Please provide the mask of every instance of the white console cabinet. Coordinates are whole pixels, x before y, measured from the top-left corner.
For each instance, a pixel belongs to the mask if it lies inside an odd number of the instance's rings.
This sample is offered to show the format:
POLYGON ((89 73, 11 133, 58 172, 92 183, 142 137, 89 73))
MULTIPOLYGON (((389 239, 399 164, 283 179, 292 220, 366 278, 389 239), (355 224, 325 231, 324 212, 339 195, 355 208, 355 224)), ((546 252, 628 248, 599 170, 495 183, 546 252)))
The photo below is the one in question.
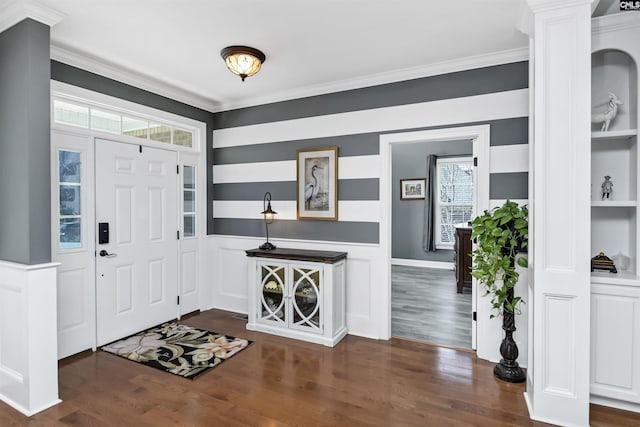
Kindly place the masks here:
POLYGON ((347 334, 345 307, 346 253, 279 248, 272 250, 253 249, 245 252, 250 259, 249 266, 249 309, 247 329, 308 341, 333 347, 347 334))
POLYGON ((640 196, 640 153, 638 149, 638 104, 640 97, 638 82, 638 67, 640 60, 640 13, 620 13, 592 19, 592 48, 591 85, 593 114, 606 111, 610 93, 615 94, 622 102, 607 131, 602 131, 601 124, 592 124, 591 153, 591 250, 593 256, 602 252, 615 261, 617 273, 597 270, 591 273, 591 371, 590 380, 591 402, 600 404, 640 412, 640 196), (609 176, 614 185, 610 197, 603 197, 601 187, 605 176, 609 176))

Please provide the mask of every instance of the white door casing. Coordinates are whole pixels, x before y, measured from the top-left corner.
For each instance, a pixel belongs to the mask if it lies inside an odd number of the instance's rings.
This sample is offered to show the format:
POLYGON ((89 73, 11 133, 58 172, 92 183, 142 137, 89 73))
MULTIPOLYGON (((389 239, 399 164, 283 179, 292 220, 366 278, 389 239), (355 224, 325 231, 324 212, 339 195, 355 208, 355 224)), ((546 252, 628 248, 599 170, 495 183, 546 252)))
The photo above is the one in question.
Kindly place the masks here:
POLYGON ((176 152, 104 140, 96 140, 96 223, 109 223, 109 243, 99 244, 96 238, 96 253, 97 344, 102 345, 127 335, 178 317, 178 233, 179 228, 177 191, 178 181, 176 152), (101 251, 105 251, 110 255, 102 256, 101 251))

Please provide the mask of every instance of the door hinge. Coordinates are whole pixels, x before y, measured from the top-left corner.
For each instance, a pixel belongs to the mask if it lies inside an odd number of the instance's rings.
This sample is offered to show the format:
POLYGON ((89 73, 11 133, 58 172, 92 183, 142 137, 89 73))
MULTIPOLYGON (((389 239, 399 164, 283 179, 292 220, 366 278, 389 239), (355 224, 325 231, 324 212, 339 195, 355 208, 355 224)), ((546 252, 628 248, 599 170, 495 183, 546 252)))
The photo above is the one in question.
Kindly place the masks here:
POLYGON ((473 159, 473 165, 477 167, 478 165, 478 159, 479 158, 475 157, 473 159))
POLYGON ((177 305, 180 305, 180 296, 177 296, 177 305))
POLYGON ((177 240, 181 239, 180 238, 180 233, 178 229, 176 233, 177 236, 177 240))
POLYGON ((477 312, 474 311, 472 314, 472 319, 473 321, 477 321, 477 312))
POLYGON ((139 152, 142 153, 142 145, 139 145, 139 152))
POLYGON ((179 174, 180 173, 179 169, 179 165, 176 165, 176 173, 179 174))

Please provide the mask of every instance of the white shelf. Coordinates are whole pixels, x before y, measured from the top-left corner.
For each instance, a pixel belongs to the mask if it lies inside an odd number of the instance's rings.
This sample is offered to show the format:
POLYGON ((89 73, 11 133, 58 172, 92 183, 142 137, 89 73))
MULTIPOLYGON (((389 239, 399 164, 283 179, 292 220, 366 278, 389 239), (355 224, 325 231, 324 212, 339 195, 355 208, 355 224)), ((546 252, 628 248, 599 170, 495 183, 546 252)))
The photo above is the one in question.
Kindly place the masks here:
POLYGON ((635 201, 592 201, 591 204, 592 207, 635 207, 637 206, 637 202, 635 201))
POLYGON ((591 273, 591 283, 595 283, 615 285, 629 286, 640 287, 640 277, 632 273, 624 272, 612 273, 604 271, 595 271, 591 273))
POLYGON ((637 135, 637 129, 623 129, 625 130, 620 130, 601 132, 602 131, 592 132, 592 141, 604 141, 608 140, 629 139, 637 135))

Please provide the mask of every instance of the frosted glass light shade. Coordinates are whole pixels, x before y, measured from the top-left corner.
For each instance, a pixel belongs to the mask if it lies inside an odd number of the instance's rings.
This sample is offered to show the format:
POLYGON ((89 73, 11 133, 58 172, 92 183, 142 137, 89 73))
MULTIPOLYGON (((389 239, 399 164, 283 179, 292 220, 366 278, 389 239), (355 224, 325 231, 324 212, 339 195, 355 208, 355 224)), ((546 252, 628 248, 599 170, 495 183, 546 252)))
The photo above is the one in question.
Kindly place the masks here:
POLYGON ((228 69, 233 73, 240 76, 243 81, 248 77, 255 75, 260 69, 266 58, 263 52, 253 48, 245 46, 230 46, 222 49, 221 54, 222 58, 224 59, 228 69))

